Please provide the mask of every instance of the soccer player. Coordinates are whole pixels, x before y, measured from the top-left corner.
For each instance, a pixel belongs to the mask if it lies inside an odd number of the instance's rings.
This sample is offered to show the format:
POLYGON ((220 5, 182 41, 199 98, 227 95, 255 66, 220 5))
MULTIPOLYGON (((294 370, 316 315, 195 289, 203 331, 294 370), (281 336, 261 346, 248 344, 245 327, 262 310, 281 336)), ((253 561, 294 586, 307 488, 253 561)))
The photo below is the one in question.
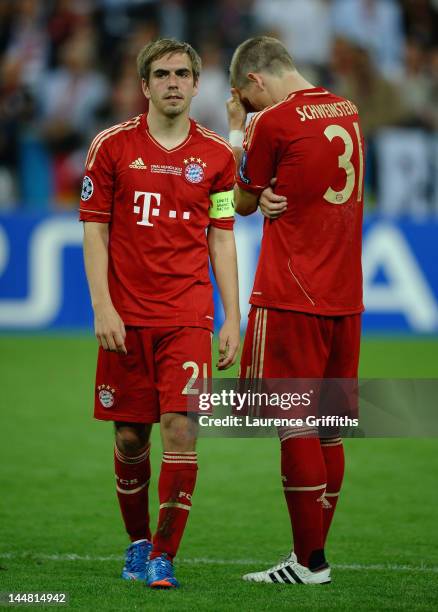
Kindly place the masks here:
POLYGON ((235 181, 235 161, 229 143, 189 118, 190 103, 197 90, 201 61, 191 45, 171 39, 162 39, 145 45, 137 59, 143 92, 149 103, 148 112, 99 133, 89 147, 79 215, 84 224, 84 258, 95 319, 95 332, 99 345, 96 379, 94 417, 115 422, 115 443, 114 456, 117 494, 125 526, 132 543, 127 550, 122 578, 145 580, 151 588, 177 588, 173 564, 190 511, 197 472, 196 425, 188 413, 187 398, 195 392, 196 380, 211 377, 211 349, 213 325, 213 303, 209 269, 210 259, 224 306, 225 321, 219 335, 219 369, 226 369, 234 363, 239 342, 239 315, 236 255, 233 227, 233 189, 235 181), (152 423, 160 421, 163 455, 158 487, 160 507, 156 531, 152 538, 149 524, 148 487, 150 476, 150 435, 152 423))
MULTIPOLYGON (((276 39, 263 36, 247 40, 238 47, 233 56, 230 69, 232 97, 228 104, 231 143, 240 166, 235 210, 242 215, 254 214, 259 204, 265 217, 260 256, 250 301, 251 305, 241 364, 241 376, 249 378, 357 378, 362 305, 361 244, 364 160, 363 143, 357 109, 354 104, 308 82, 297 70, 286 48, 276 39), (243 137, 247 109, 258 111, 253 117, 243 137), (274 188, 269 187, 274 176, 274 188)), ((248 574, 243 579, 258 582, 299 583, 330 583, 330 569, 325 558, 324 547, 338 499, 344 472, 343 442, 338 436, 321 440, 310 427, 297 433, 289 429, 279 430, 281 445, 281 473, 293 535, 294 549, 285 561, 265 571, 248 574)))

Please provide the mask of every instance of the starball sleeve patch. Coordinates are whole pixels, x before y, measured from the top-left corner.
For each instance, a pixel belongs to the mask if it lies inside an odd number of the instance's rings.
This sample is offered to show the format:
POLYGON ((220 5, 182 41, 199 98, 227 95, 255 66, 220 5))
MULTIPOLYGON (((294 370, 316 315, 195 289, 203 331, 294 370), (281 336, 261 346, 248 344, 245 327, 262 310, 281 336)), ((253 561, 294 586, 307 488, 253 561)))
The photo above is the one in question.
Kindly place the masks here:
POLYGON ((88 176, 84 176, 83 182, 82 184, 81 199, 82 201, 86 201, 90 199, 93 194, 94 190, 94 187, 92 179, 88 176))

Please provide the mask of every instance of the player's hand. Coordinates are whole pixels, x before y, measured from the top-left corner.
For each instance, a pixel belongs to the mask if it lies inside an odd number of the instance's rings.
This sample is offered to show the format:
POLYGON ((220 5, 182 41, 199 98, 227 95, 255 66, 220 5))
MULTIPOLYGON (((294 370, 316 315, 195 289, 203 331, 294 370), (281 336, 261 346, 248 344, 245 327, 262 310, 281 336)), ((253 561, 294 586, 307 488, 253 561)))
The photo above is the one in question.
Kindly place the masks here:
POLYGON ((109 304, 95 309, 95 334, 99 344, 104 350, 127 354, 127 350, 125 345, 126 333, 125 326, 122 320, 112 304, 109 304))
POLYGON ((228 118, 229 130, 235 130, 244 131, 247 117, 247 112, 241 101, 238 93, 236 89, 232 88, 231 91, 231 97, 227 101, 226 105, 228 118))
POLYGON ((275 194, 273 190, 278 179, 274 178, 270 181, 270 186, 265 189, 260 196, 259 201, 260 210, 264 216, 270 219, 277 219, 284 213, 287 208, 287 201, 286 197, 275 194))
POLYGON ((229 368, 236 362, 240 341, 240 322, 237 318, 236 320, 226 319, 219 333, 219 360, 216 366, 218 370, 224 370, 229 368))

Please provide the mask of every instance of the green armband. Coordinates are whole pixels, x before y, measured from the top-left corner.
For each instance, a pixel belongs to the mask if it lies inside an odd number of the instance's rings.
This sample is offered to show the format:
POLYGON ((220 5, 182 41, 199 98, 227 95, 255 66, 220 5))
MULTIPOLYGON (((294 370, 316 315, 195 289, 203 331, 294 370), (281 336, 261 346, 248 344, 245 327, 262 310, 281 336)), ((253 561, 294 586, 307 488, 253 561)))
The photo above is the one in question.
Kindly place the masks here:
POLYGON ((209 217, 212 218, 217 219, 229 217, 233 217, 235 213, 234 202, 234 190, 229 191, 217 193, 210 195, 211 205, 209 209, 209 217))

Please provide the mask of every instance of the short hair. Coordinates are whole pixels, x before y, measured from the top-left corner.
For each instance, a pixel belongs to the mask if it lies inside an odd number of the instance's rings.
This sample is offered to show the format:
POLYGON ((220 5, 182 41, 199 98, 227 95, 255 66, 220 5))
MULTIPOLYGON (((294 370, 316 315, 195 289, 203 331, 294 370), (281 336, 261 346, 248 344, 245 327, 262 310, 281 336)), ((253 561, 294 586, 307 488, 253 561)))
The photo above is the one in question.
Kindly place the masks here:
POLYGON ((284 45, 278 39, 267 36, 258 36, 249 39, 239 45, 233 55, 230 66, 230 79, 232 87, 236 87, 241 88, 248 84, 249 80, 247 75, 251 72, 267 72, 279 76, 285 71, 291 71, 296 69, 292 58, 284 45))
POLYGON ((149 81, 151 66, 152 62, 157 60, 169 54, 172 55, 179 53, 183 53, 187 54, 190 60, 195 84, 198 81, 201 70, 201 58, 191 45, 185 42, 179 41, 173 38, 163 38, 147 43, 140 51, 137 57, 137 68, 139 76, 147 82, 149 81))

